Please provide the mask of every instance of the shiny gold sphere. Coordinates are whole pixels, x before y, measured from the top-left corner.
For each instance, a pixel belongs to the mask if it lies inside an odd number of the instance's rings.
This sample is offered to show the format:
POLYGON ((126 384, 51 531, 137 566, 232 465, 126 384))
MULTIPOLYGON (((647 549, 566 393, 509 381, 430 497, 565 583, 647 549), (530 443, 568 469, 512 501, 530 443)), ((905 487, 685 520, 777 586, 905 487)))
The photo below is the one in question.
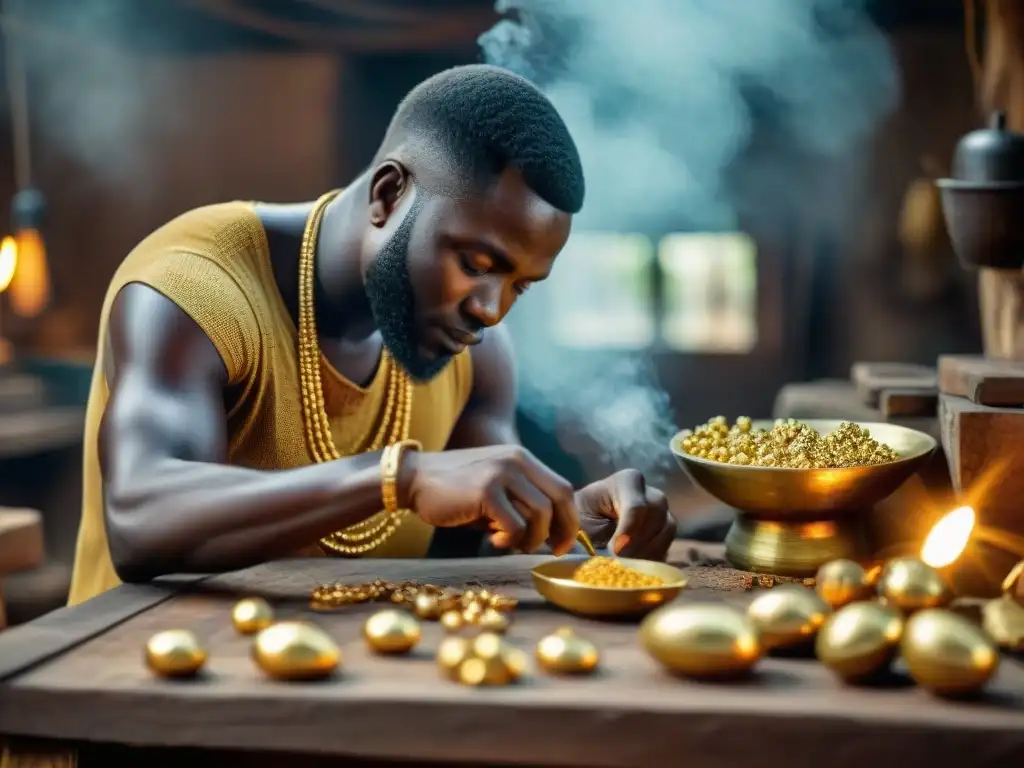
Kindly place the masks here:
POLYGON ((437 620, 441 614, 441 600, 437 595, 429 593, 418 593, 414 602, 414 609, 417 616, 422 619, 429 620, 437 620))
POLYGON ((198 673, 207 660, 207 653, 193 633, 186 630, 166 630, 153 635, 148 641, 145 647, 145 661, 150 670, 162 677, 188 677, 198 673))
POLYGON ((887 604, 906 613, 944 606, 953 600, 952 591, 943 576, 935 569, 917 557, 901 557, 889 561, 882 571, 878 585, 880 594, 886 599, 887 604))
POLYGON ((988 601, 982 609, 982 627, 991 639, 1000 647, 1015 653, 1024 653, 1024 604, 1019 603, 1009 594, 1004 594, 1002 597, 988 601))
POLYGON ((734 677, 749 672, 760 658, 763 650, 759 635, 752 622, 740 611, 730 606, 718 604, 692 604, 683 606, 669 605, 658 609, 646 617, 640 627, 640 637, 642 644, 649 654, 671 671, 695 678, 717 678, 734 677))
POLYGON ((440 616, 440 621, 445 630, 449 632, 456 632, 460 630, 465 623, 462 613, 457 610, 447 610, 440 616))
POLYGON ((457 678, 459 669, 462 664, 470 655, 470 641, 463 637, 450 636, 443 639, 439 645, 436 655, 436 661, 441 671, 445 676, 453 679, 457 678))
POLYGON ((817 634, 815 648, 817 657, 823 664, 843 679, 854 682, 869 678, 887 667, 895 655, 903 630, 903 620, 899 612, 875 602, 858 602, 846 606, 829 616, 817 634))
POLYGON ((309 623, 297 621, 285 621, 274 624, 263 630, 256 636, 253 646, 253 659, 263 672, 271 677, 283 680, 307 680, 323 678, 332 674, 340 666, 342 655, 340 649, 330 636, 319 628, 309 623))
POLYGON ((598 666, 600 659, 599 651, 593 643, 573 633, 560 633, 556 632, 541 639, 537 645, 535 654, 538 662, 545 671, 555 674, 584 674, 594 671, 598 666))
POLYGON ((747 615, 758 631, 765 650, 794 648, 813 642, 815 635, 831 611, 829 604, 811 590, 799 585, 785 584, 766 591, 752 601, 748 608, 747 615))
POLYGON ((870 599, 873 595, 874 589, 866 571, 860 564, 848 559, 837 559, 822 565, 815 576, 815 589, 818 595, 835 610, 855 601, 870 599))
POLYGON ((973 622, 950 611, 937 609, 926 609, 907 620, 901 644, 902 655, 911 676, 921 686, 937 694, 950 696, 972 693, 983 687, 997 669, 1000 659, 998 650, 990 638, 973 622))
POLYGON ((267 601, 262 598, 248 598, 240 601, 235 604, 232 611, 232 623, 237 632, 244 635, 254 634, 268 627, 273 621, 273 610, 267 601))
POLYGON ((375 613, 366 620, 363 627, 363 636, 369 650, 382 654, 404 654, 412 650, 419 642, 421 638, 420 624, 415 617, 405 611, 394 609, 387 609, 375 613))
POLYGON ((509 628, 511 621, 507 615, 493 608, 486 608, 480 616, 476 623, 483 630, 488 632, 503 633, 509 628))

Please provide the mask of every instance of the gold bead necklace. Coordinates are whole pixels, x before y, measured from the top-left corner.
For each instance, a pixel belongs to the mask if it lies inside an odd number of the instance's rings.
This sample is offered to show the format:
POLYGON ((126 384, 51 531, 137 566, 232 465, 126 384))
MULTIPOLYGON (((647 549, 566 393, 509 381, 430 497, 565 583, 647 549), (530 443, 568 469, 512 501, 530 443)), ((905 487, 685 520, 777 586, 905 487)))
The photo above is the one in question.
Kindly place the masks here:
MULTIPOLYGON (((314 312, 315 254, 320 226, 327 206, 339 194, 335 191, 322 196, 313 207, 304 230, 299 259, 298 349, 301 397, 307 443, 314 461, 321 463, 342 458, 332 439, 329 420, 326 412, 320 369, 320 350, 314 312)), ((411 379, 392 359, 385 348, 380 362, 387 380, 387 391, 378 428, 372 439, 368 441, 369 433, 353 447, 353 453, 373 452, 408 438, 412 411, 413 387, 411 379)), ((398 509, 390 513, 383 511, 361 522, 323 538, 319 543, 327 551, 349 556, 363 554, 377 548, 392 536, 410 511, 398 509)))

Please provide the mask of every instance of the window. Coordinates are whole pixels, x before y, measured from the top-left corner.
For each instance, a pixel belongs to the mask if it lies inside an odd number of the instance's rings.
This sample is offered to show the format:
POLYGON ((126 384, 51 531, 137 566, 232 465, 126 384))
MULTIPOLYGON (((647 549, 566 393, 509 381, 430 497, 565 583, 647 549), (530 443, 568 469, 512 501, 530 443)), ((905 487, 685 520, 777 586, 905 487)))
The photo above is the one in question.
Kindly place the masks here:
POLYGON ((649 238, 643 235, 586 232, 572 235, 559 257, 557 290, 548 292, 550 298, 549 313, 556 341, 563 346, 578 348, 642 349, 654 343, 657 325, 651 311, 653 246, 649 238))
POLYGON ((545 314, 558 344, 564 347, 635 350, 661 343, 679 352, 733 354, 748 353, 757 343, 757 281, 756 244, 743 233, 677 233, 664 236, 656 246, 645 234, 582 232, 573 234, 559 258, 553 290, 544 291, 545 314), (661 297, 655 293, 660 284, 661 297))
POLYGON ((756 247, 751 238, 741 234, 675 234, 664 237, 659 245, 658 261, 663 275, 664 312, 661 321, 662 339, 673 349, 690 352, 745 353, 753 349, 757 340, 756 247))

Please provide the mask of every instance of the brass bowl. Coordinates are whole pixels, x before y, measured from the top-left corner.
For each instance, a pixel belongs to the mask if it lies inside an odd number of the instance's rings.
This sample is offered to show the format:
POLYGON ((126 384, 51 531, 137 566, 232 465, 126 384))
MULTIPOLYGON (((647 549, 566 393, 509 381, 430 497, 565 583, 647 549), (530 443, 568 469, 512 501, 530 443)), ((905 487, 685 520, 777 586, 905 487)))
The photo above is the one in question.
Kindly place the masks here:
POLYGON ((665 563, 627 558, 617 558, 623 565, 660 578, 665 582, 658 586, 630 588, 616 588, 598 587, 574 581, 572 577, 575 570, 589 558, 585 556, 565 556, 542 563, 531 571, 535 589, 552 604, 576 614, 595 617, 638 616, 646 613, 675 598, 686 585, 687 579, 681 570, 665 563))
MULTIPOLYGON (((732 465, 687 455, 681 447, 682 432, 673 437, 670 447, 677 461, 698 486, 739 512, 726 540, 727 558, 740 568, 788 576, 811 577, 823 563, 839 558, 860 559, 866 557, 862 528, 866 511, 895 491, 925 462, 938 445, 931 435, 894 424, 855 422, 870 431, 871 437, 899 452, 901 459, 885 464, 833 469, 799 469, 732 465)), ((840 426, 841 420, 800 420, 825 436, 840 426)), ((751 429, 770 429, 775 422, 769 420, 754 421, 751 429)))

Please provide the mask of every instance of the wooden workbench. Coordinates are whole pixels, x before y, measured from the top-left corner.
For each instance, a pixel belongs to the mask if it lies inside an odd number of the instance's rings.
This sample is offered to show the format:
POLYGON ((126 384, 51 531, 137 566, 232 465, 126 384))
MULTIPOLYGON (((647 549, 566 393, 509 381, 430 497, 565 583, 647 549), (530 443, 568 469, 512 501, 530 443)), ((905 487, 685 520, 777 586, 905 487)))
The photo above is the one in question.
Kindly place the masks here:
MULTIPOLYGON (((964 704, 938 700, 900 678, 881 690, 844 687, 814 660, 766 659, 752 681, 733 684, 697 684, 664 674, 638 647, 635 624, 574 619, 542 603, 530 586, 529 568, 544 557, 513 556, 481 560, 428 561, 300 560, 277 562, 230 575, 119 588, 81 606, 66 609, 0 635, 0 731, 13 736, 63 740, 63 746, 81 746, 79 765, 104 764, 125 753, 94 744, 134 744, 132 765, 324 765, 343 757, 345 765, 381 765, 375 761, 405 761, 405 765, 659 766, 829 768, 967 764, 973 767, 1024 765, 1024 664, 1006 659, 982 700, 964 704), (441 635, 437 624, 427 624, 421 651, 409 659, 384 659, 367 654, 359 638, 360 623, 375 607, 357 605, 332 614, 312 614, 304 603, 309 590, 320 581, 361 581, 373 577, 459 585, 482 583, 521 600, 509 638, 526 649, 555 627, 571 623, 598 643, 604 654, 604 672, 593 678, 563 680, 532 674, 519 686, 473 690, 440 679, 431 656, 441 635), (250 642, 232 632, 228 618, 233 599, 261 593, 279 605, 279 615, 311 618, 339 639, 345 655, 344 671, 333 680, 313 684, 275 683, 262 678, 249 659, 250 642), (171 682, 154 679, 142 665, 142 646, 150 634, 171 627, 189 627, 209 644, 208 674, 198 681, 171 682), (233 754, 174 751, 165 748, 231 750, 233 754)), ((679 599, 747 602, 753 593, 739 587, 743 575, 723 567, 689 567, 691 586, 679 599)), ((690 542, 677 541, 670 559, 682 566, 709 555, 690 542)))

